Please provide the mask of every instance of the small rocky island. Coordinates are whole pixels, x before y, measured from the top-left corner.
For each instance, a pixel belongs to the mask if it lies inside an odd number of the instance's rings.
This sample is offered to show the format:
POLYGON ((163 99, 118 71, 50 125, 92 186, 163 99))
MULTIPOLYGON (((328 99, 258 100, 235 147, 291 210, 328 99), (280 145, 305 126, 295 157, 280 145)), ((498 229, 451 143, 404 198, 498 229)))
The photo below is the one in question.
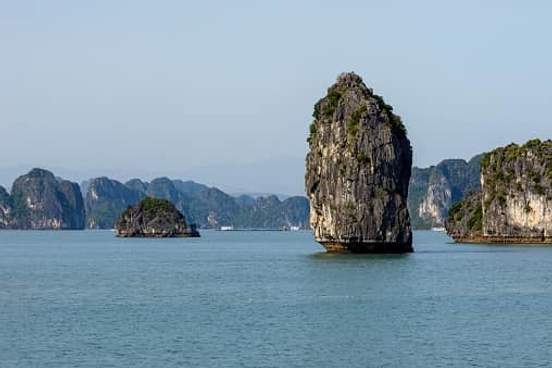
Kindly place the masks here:
POLYGON ((176 208, 172 203, 164 199, 146 197, 133 207, 128 207, 121 215, 116 224, 117 236, 120 237, 200 237, 199 233, 194 225, 188 225, 183 215, 176 208))
POLYGON ((447 232, 456 242, 463 243, 547 244, 552 244, 552 142, 535 139, 523 145, 512 144, 494 150, 483 157, 481 163, 481 191, 473 193, 450 209, 446 225, 447 232))
POLYGON ((413 251, 410 219, 407 207, 407 200, 412 161, 412 151, 402 119, 393 113, 393 108, 366 86, 360 76, 353 73, 344 73, 339 76, 336 83, 329 88, 326 96, 316 103, 308 141, 310 149, 306 159, 306 191, 310 201, 310 222, 316 240, 331 252, 348 251, 358 253, 400 253, 413 251))

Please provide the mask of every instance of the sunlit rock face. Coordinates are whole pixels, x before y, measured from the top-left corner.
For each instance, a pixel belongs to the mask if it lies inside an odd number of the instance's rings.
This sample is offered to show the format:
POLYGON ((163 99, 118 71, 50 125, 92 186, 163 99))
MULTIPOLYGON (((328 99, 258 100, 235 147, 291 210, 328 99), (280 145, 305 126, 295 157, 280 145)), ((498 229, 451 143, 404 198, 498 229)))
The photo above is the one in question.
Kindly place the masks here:
POLYGON ((496 149, 483 157, 481 165, 481 192, 478 200, 471 203, 461 203, 451 210, 447 223, 447 231, 459 242, 525 243, 552 243, 552 141, 532 140, 521 146, 514 144, 496 149))
POLYGON ((480 163, 482 155, 478 155, 467 161, 460 159, 447 159, 434 166, 426 168, 413 168, 409 189, 408 203, 413 229, 427 229, 444 226, 450 207, 455 203, 461 200, 472 191, 480 189, 480 163))
POLYGON ((85 211, 81 192, 78 184, 55 177, 51 172, 41 169, 33 169, 27 174, 16 179, 12 187, 11 199, 13 204, 14 219, 14 227, 21 229, 44 230, 79 229, 84 229, 85 211))
POLYGON ((386 104, 383 99, 366 86, 360 77, 353 73, 346 73, 339 76, 336 83, 329 88, 326 96, 315 105, 309 139, 309 152, 306 159, 306 190, 310 203, 310 223, 316 240, 331 251, 374 252, 396 253, 412 251, 412 237, 410 219, 407 207, 408 185, 411 174, 412 154, 411 146, 400 118, 392 112, 392 107, 386 104))

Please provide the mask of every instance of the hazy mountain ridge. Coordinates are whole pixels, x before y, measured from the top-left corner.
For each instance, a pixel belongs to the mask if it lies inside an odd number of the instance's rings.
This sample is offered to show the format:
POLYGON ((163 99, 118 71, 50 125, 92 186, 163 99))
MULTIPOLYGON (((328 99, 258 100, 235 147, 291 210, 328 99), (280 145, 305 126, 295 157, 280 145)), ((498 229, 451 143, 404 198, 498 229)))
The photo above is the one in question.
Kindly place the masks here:
POLYGON ((134 206, 145 197, 155 197, 169 200, 185 215, 189 222, 199 227, 216 229, 222 226, 232 226, 237 229, 256 229, 277 230, 295 227, 308 228, 308 200, 304 197, 296 196, 281 200, 275 195, 255 198, 245 195, 234 197, 215 187, 210 187, 193 181, 173 180, 166 177, 157 178, 149 182, 134 178, 124 183, 104 176, 86 180, 81 185, 56 177, 49 171, 41 169, 33 169, 28 174, 20 176, 13 184, 11 194, 0 186, 0 229, 111 229, 122 212, 130 206, 134 206))
POLYGON ((175 205, 177 209, 183 213, 189 222, 195 224, 199 227, 216 229, 222 226, 232 226, 238 229, 267 229, 271 230, 295 227, 307 228, 308 210, 308 203, 306 197, 291 197, 283 201, 274 196, 254 198, 246 195, 234 197, 214 187, 210 187, 193 181, 172 180, 166 177, 161 177, 148 182, 137 179, 132 179, 123 184, 115 180, 106 178, 92 179, 90 183, 94 183, 100 179, 112 181, 110 187, 118 189, 97 193, 96 186, 89 184, 89 189, 86 195, 87 213, 87 227, 92 228, 112 228, 116 218, 126 207, 134 205, 141 199, 146 196, 166 199, 175 205), (111 206, 107 211, 102 203, 109 203, 111 206))

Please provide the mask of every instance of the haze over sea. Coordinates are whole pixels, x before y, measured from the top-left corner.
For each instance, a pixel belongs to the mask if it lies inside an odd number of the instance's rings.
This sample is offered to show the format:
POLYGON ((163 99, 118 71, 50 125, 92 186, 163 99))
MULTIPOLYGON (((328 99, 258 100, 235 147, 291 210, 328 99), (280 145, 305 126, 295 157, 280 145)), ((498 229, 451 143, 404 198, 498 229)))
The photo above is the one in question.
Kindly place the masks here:
POLYGON ((552 361, 552 275, 552 248, 507 246, 453 245, 445 234, 433 232, 414 232, 415 253, 404 255, 378 255, 354 256, 325 254, 309 232, 226 232, 204 231, 201 239, 117 239, 110 231, 50 232, 2 231, 0 237, 0 360, 2 367, 386 367, 545 367, 552 361))

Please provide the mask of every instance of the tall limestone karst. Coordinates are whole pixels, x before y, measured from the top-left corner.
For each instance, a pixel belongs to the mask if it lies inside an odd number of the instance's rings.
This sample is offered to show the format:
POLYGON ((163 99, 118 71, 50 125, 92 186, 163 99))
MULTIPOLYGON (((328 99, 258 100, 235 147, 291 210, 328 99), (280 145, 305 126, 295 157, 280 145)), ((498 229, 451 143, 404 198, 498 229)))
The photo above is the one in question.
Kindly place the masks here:
POLYGON ((329 88, 326 96, 316 103, 308 140, 310 149, 306 159, 306 191, 310 201, 310 223, 316 239, 329 251, 375 252, 396 253, 412 251, 412 233, 407 205, 408 187, 411 174, 412 150, 402 121, 383 100, 364 84, 360 76, 353 73, 344 73, 339 76, 336 83, 329 88))
POLYGON ((408 200, 409 211, 414 229, 428 229, 434 227, 443 227, 450 208, 453 204, 463 199, 467 194, 480 189, 480 162, 482 155, 478 155, 467 161, 460 159, 447 159, 434 166, 426 168, 413 168, 410 182, 408 200))
POLYGON ((523 145, 512 144, 494 150, 483 157, 481 163, 481 192, 475 193, 451 208, 446 226, 449 234, 458 242, 517 243, 552 243, 552 140, 542 142, 536 138, 523 145))
POLYGON ((142 192, 132 189, 116 180, 110 179, 106 177, 93 178, 88 182, 85 200, 86 212, 86 227, 92 229, 112 229, 120 215, 127 207, 132 206, 139 202, 145 196, 142 192))
POLYGON ((11 198, 15 220, 13 227, 20 229, 44 230, 77 229, 84 229, 85 211, 81 193, 78 184, 65 180, 57 178, 49 171, 41 169, 33 169, 27 174, 16 179, 12 187, 11 198))

